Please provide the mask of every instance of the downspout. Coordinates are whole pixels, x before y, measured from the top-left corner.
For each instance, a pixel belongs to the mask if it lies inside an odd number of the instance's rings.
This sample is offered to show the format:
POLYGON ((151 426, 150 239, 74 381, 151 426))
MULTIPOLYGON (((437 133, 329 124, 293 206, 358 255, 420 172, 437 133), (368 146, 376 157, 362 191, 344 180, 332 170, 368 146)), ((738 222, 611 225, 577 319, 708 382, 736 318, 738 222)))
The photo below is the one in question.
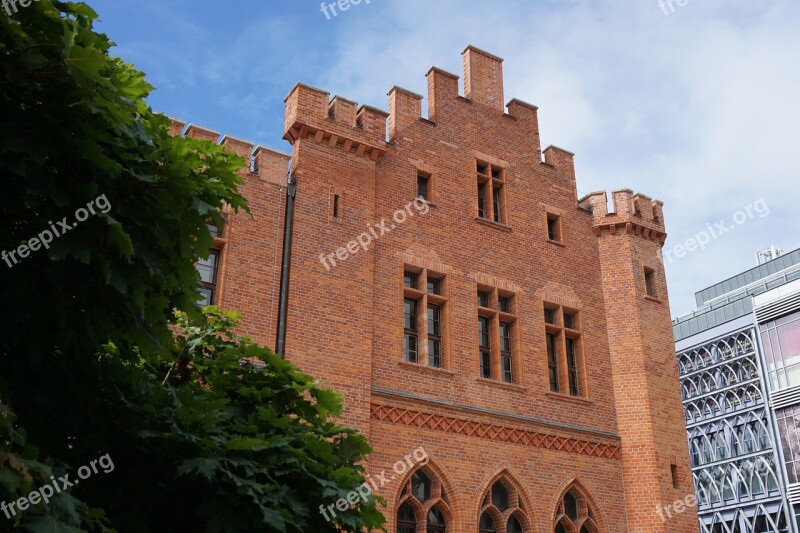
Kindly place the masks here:
POLYGON ((290 276, 293 230, 294 208, 297 185, 297 180, 292 175, 292 163, 290 159, 287 177, 286 202, 284 221, 284 232, 282 256, 277 330, 276 343, 276 352, 280 357, 284 357, 286 338, 288 299, 290 276))

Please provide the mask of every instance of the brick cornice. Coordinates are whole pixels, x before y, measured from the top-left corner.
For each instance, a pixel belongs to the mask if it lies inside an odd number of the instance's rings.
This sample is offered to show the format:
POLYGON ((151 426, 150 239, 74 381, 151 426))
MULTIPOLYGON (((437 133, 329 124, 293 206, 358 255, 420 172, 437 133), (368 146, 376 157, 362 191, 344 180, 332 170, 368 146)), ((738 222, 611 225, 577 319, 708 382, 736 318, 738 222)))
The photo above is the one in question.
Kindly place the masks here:
POLYGON ((438 431, 488 439, 492 441, 505 442, 552 450, 610 459, 620 460, 619 445, 599 442, 590 440, 563 436, 537 431, 521 429, 503 425, 480 422, 453 416, 448 416, 379 404, 371 404, 371 419, 438 431))

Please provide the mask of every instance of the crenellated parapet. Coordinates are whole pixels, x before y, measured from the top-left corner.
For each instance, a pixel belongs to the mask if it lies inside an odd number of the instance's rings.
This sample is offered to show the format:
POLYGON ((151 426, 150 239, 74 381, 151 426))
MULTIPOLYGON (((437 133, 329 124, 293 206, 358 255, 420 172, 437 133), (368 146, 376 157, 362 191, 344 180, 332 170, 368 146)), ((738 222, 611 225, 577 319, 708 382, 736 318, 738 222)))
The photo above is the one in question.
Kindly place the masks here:
POLYGON ((667 238, 663 215, 663 202, 654 200, 647 196, 628 189, 623 189, 612 192, 613 203, 614 207, 613 211, 609 210, 607 193, 603 191, 591 193, 580 200, 579 206, 592 212, 593 218, 593 232, 598 236, 604 233, 630 233, 663 244, 667 238))
POLYGON ((213 130, 194 124, 188 124, 181 120, 170 117, 171 123, 168 134, 175 136, 181 135, 191 138, 204 140, 218 144, 227 150, 247 159, 249 164, 241 169, 242 174, 250 175, 262 181, 276 185, 282 185, 286 180, 285 174, 290 155, 262 146, 257 146, 251 142, 237 138, 227 134, 223 135, 213 130))
POLYGON ((333 148, 338 148, 347 153, 368 157, 373 161, 380 159, 386 152, 386 126, 389 113, 364 104, 358 108, 356 103, 338 96, 328 100, 328 92, 306 85, 298 83, 292 90, 285 100, 284 138, 292 144, 299 139, 309 138, 319 143, 326 143, 333 148))

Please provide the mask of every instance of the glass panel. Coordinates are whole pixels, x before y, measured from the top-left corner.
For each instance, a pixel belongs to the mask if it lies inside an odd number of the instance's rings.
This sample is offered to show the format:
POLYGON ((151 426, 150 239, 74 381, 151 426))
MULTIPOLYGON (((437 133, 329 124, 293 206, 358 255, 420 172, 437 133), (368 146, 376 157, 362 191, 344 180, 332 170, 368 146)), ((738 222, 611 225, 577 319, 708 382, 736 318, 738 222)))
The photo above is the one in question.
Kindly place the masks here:
POLYGON ((509 507, 508 498, 508 492, 506 488, 500 482, 496 482, 492 488, 492 504, 496 507, 502 512, 506 511, 509 507))
POLYGON ((489 514, 484 512, 480 518, 479 525, 479 529, 480 533, 496 533, 496 527, 494 522, 492 518, 489 514))
POLYGON ((419 470, 412 475, 411 485, 412 493, 419 502, 423 503, 430 499, 431 495, 431 482, 427 475, 419 470))

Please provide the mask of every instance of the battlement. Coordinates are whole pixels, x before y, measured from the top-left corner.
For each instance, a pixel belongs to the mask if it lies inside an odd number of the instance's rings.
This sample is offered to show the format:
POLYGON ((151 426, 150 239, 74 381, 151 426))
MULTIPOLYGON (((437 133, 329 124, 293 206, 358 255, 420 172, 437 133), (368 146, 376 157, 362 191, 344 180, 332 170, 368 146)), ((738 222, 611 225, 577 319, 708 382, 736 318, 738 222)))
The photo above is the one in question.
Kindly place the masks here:
POLYGON ((665 228, 663 213, 663 202, 651 198, 641 193, 636 193, 628 188, 611 192, 614 206, 613 212, 609 210, 607 193, 603 191, 591 193, 579 200, 579 206, 592 212, 594 224, 593 231, 597 236, 605 232, 614 234, 618 232, 627 233, 632 233, 663 244, 667 236, 665 228))
MULTIPOLYGON (((285 99, 284 138, 291 142, 311 135, 315 141, 328 143, 362 155, 366 154, 376 161, 385 153, 387 134, 389 142, 395 141, 404 129, 423 120, 421 104, 424 96, 395 85, 389 92, 388 112, 365 105, 359 107, 356 102, 335 95, 331 100, 328 92, 299 82, 285 99)), ((507 114, 504 107, 502 59, 470 45, 462 52, 464 69, 464 96, 459 96, 459 76, 435 67, 427 72, 428 124, 435 124, 436 120, 447 117, 441 113, 447 106, 460 100, 498 111, 498 115, 512 118, 532 134, 538 151, 538 107, 514 98, 507 105, 507 114)), ((564 157, 552 154, 550 164, 554 165, 564 157)))
POLYGON ((237 138, 227 134, 223 135, 217 132, 195 124, 189 124, 176 118, 168 117, 172 120, 169 130, 169 134, 175 136, 183 135, 190 138, 206 140, 220 145, 226 150, 248 159, 248 164, 240 170, 244 174, 257 175, 260 180, 281 186, 285 181, 285 170, 291 155, 262 146, 258 146, 251 142, 237 138))

